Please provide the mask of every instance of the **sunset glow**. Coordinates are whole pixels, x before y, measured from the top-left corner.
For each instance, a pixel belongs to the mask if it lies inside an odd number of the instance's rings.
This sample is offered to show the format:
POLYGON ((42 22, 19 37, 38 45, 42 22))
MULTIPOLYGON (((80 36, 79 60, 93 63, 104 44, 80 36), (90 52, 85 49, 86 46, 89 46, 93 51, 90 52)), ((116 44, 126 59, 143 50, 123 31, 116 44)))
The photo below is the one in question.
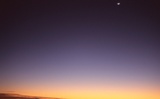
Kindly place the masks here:
POLYGON ((0 3, 2 15, 1 22, 3 30, 1 38, 0 63, 0 98, 9 96, 13 98, 4 98, 7 99, 16 99, 8 94, 14 94, 32 96, 37 96, 42 97, 37 99, 41 99, 44 97, 56 99, 160 99, 160 40, 159 36, 160 32, 158 23, 160 19, 159 11, 160 7, 158 1, 147 0, 143 1, 129 0, 83 0, 85 1, 69 0, 62 1, 56 0, 26 0, 3 0, 0 3))

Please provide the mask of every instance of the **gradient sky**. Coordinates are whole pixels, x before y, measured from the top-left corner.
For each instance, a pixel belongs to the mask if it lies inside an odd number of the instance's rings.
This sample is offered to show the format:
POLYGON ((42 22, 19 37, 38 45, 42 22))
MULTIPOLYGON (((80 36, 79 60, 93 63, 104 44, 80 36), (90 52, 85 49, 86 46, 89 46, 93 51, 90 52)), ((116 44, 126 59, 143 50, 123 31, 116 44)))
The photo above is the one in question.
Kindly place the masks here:
POLYGON ((159 13, 160 9, 158 0, 112 0, 100 1, 96 0, 84 1, 52 1, 38 0, 30 1, 16 0, 14 1, 11 0, 7 1, 1 1, 1 21, 3 30, 1 38, 1 42, 0 69, 0 92, 11 92, 28 95, 45 96, 72 99, 160 99, 160 60, 159 34, 160 32, 159 27, 160 15, 159 13), (121 5, 117 6, 117 2, 121 2, 121 5))

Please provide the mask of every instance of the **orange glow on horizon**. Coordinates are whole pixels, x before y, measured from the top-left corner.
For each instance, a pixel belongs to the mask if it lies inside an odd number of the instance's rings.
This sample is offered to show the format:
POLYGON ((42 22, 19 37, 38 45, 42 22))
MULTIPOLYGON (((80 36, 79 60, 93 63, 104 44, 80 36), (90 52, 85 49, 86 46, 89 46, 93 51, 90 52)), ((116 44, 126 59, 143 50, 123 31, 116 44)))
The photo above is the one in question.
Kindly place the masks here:
POLYGON ((123 86, 119 87, 115 86, 116 87, 111 86, 105 87, 92 87, 94 86, 76 87, 71 86, 69 87, 59 88, 55 88, 55 90, 51 89, 46 89, 42 90, 36 89, 32 90, 28 89, 23 91, 24 90, 17 90, 16 93, 27 95, 35 96, 50 97, 60 98, 67 99, 160 99, 160 95, 159 94, 160 90, 150 88, 138 87, 129 87, 123 86))

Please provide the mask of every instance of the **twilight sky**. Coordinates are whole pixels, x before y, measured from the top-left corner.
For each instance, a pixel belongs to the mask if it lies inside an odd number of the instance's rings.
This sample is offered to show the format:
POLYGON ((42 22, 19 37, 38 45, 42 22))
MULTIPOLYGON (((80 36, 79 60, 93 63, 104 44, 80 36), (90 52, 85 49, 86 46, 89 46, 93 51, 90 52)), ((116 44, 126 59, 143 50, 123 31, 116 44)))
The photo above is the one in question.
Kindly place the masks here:
POLYGON ((69 99, 160 99, 160 58, 159 35, 160 9, 158 0, 112 0, 100 1, 96 0, 76 1, 72 0, 60 1, 56 1, 36 0, 32 1, 14 0, 16 1, 9 0, 7 1, 1 1, 1 23, 2 23, 0 59, 0 92, 12 92, 21 94, 42 96, 57 97, 69 99), (117 5, 117 1, 121 3, 121 5, 117 5))

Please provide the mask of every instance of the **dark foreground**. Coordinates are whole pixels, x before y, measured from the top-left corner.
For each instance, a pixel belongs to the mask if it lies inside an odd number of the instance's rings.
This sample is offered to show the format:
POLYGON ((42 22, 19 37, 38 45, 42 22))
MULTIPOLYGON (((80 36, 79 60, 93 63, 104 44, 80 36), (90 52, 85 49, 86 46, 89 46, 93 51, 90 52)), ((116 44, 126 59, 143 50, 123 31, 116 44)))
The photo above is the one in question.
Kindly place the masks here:
POLYGON ((15 94, 12 94, 0 93, 0 99, 60 99, 58 98, 51 98, 43 97, 31 96, 27 96, 15 94))

